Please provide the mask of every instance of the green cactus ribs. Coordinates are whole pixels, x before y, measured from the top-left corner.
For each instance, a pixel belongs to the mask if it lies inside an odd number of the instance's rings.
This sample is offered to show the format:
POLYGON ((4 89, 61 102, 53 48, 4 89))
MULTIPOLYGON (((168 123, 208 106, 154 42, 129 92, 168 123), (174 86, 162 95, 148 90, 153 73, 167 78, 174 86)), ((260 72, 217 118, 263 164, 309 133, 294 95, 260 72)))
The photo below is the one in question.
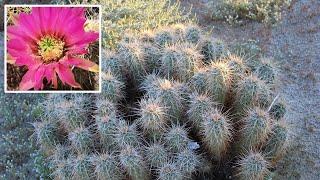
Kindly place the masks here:
POLYGON ((285 102, 275 90, 278 72, 271 59, 261 55, 254 58, 254 62, 218 40, 209 38, 200 27, 190 24, 177 24, 175 25, 146 31, 140 35, 127 34, 115 50, 104 53, 102 93, 93 95, 50 95, 42 105, 43 109, 40 122, 35 123, 35 136, 46 159, 51 165, 52 177, 58 179, 119 179, 146 180, 157 179, 162 180, 197 179, 221 179, 228 177, 235 179, 263 179, 271 177, 278 161, 285 153, 290 144, 290 129, 285 122, 287 112, 285 102))

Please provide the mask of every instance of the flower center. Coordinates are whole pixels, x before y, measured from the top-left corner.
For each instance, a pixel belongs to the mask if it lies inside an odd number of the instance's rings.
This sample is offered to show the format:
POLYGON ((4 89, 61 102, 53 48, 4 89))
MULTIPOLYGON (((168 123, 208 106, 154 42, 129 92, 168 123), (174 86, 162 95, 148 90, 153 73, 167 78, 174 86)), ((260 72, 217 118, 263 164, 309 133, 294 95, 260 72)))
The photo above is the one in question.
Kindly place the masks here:
POLYGON ((64 43, 62 40, 55 38, 51 36, 43 36, 39 42, 38 40, 38 53, 42 58, 42 60, 46 63, 53 62, 51 61, 56 61, 62 57, 64 50, 65 41, 64 43))

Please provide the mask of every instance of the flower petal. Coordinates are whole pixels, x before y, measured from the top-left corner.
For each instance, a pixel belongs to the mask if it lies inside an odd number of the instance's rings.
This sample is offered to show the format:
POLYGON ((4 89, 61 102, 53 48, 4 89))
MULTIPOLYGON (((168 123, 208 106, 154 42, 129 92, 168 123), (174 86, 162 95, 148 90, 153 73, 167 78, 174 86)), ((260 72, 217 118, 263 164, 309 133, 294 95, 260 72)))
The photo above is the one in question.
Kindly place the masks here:
POLYGON ((36 64, 40 63, 40 61, 36 59, 38 58, 32 56, 32 54, 31 50, 25 42, 21 39, 11 39, 8 41, 7 48, 8 54, 11 56, 17 66, 24 66, 22 65, 32 66, 36 64))
POLYGON ((82 34, 72 36, 73 39, 70 40, 70 44, 68 45, 72 46, 75 45, 79 46, 80 45, 87 44, 91 43, 95 41, 99 38, 99 33, 93 32, 83 32, 85 33, 80 33, 82 34))
POLYGON ((20 39, 24 41, 26 42, 24 43, 30 44, 34 42, 34 39, 33 39, 24 32, 23 28, 22 28, 19 26, 11 26, 7 27, 8 40, 9 39, 20 39))
POLYGON ((43 79, 45 75, 45 73, 44 75, 46 69, 45 65, 43 65, 39 67, 34 75, 34 83, 35 81, 34 89, 36 90, 43 89, 44 85, 43 83, 43 79))
POLYGON ((99 72, 99 66, 95 63, 89 60, 88 60, 81 58, 75 57, 71 57, 67 59, 66 59, 63 61, 60 62, 66 65, 73 66, 75 66, 79 68, 93 72, 99 72))
POLYGON ((45 65, 45 70, 44 75, 45 77, 48 81, 49 84, 52 80, 54 72, 55 73, 54 69, 56 65, 56 63, 52 63, 52 64, 45 65))
POLYGON ((52 79, 52 83, 55 90, 56 89, 58 88, 57 75, 55 71, 54 72, 52 79))
POLYGON ((14 49, 18 51, 23 51, 27 50, 27 48, 26 44, 21 41, 22 40, 16 39, 10 39, 8 42, 7 47, 10 49, 14 49))
POLYGON ((48 83, 52 83, 53 84, 53 88, 56 89, 57 89, 58 86, 57 79, 56 71, 55 70, 59 64, 57 63, 53 63, 46 65, 46 69, 44 75, 45 77, 48 81, 48 83))
POLYGON ((22 79, 19 85, 19 90, 25 91, 31 89, 35 86, 34 76, 36 72, 37 69, 29 69, 24 75, 22 78, 22 79))
MULTIPOLYGON (((55 21, 55 25, 54 27, 56 36, 57 35, 59 35, 65 38, 69 38, 67 37, 73 34, 68 33, 69 29, 74 27, 72 26, 70 26, 76 22, 74 21, 78 21, 82 19, 86 19, 84 17, 84 8, 75 8, 63 7, 55 11, 58 11, 57 16, 55 21)), ((83 27, 80 27, 80 29, 74 29, 74 31, 83 29, 83 27)))
POLYGON ((87 54, 88 52, 88 50, 86 48, 87 45, 83 45, 81 46, 75 46, 68 48, 67 53, 69 55, 80 55, 87 54))
POLYGON ((67 84, 75 88, 81 88, 80 84, 78 84, 75 80, 74 76, 70 68, 62 64, 59 64, 56 69, 56 71, 61 81, 65 84, 67 84))
POLYGON ((72 7, 72 12, 73 16, 85 18, 84 14, 85 16, 85 8, 81 7, 74 7, 73 9, 72 7))
POLYGON ((31 38, 36 41, 40 35, 40 29, 38 29, 36 24, 34 22, 33 17, 29 14, 25 13, 21 13, 19 14, 18 25, 20 25, 22 29, 23 28, 25 34, 29 36, 31 38))

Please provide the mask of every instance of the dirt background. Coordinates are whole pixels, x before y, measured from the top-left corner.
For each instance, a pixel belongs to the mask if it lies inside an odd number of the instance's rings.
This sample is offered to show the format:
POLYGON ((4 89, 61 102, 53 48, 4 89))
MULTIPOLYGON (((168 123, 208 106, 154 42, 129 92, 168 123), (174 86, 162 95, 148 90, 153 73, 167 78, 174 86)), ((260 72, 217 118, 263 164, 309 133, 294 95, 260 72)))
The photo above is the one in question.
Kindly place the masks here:
POLYGON ((219 22, 211 20, 210 15, 210 10, 206 5, 207 0, 181 0, 182 7, 188 9, 192 6, 192 10, 196 15, 200 26, 212 31, 212 38, 216 38, 224 40, 228 45, 237 42, 244 42, 250 39, 256 40, 266 56, 272 56, 280 69, 279 87, 280 96, 286 100, 289 107, 286 119, 292 130, 291 141, 291 146, 288 152, 277 165, 277 174, 275 178, 281 180, 287 179, 294 180, 298 179, 307 180, 320 180, 320 85, 319 81, 320 75, 320 0, 293 0, 291 6, 283 11, 282 21, 277 26, 269 27, 257 22, 251 22, 247 23, 243 26, 231 26, 224 22, 219 22))

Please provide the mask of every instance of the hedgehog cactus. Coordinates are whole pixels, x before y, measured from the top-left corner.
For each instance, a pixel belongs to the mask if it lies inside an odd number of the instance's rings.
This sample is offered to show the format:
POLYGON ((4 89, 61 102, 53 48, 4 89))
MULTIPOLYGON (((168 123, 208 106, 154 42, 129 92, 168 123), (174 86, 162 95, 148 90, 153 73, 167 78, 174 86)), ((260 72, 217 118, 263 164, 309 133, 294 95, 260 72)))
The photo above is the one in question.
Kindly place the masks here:
POLYGON ((54 170, 53 175, 58 179, 60 179, 71 180, 73 176, 73 169, 72 165, 73 163, 69 160, 60 160, 57 164, 54 170))
POLYGON ((276 74, 274 66, 271 62, 271 60, 264 58, 266 59, 262 59, 258 66, 256 68, 254 72, 258 77, 259 78, 269 84, 271 84, 275 83, 276 74))
POLYGON ((146 68, 145 68, 148 73, 151 73, 157 69, 160 65, 161 50, 158 48, 154 46, 150 43, 146 43, 142 45, 144 58, 149 60, 145 62, 146 64, 146 68))
POLYGON ((190 25, 192 26, 187 26, 185 29, 185 37, 186 41, 191 43, 198 44, 202 38, 202 33, 200 28, 196 26, 194 26, 190 25))
POLYGON ((163 76, 170 79, 176 79, 184 82, 190 79, 194 73, 197 69, 197 68, 201 67, 201 61, 202 57, 200 53, 197 51, 195 47, 189 44, 185 43, 186 44, 177 44, 165 47, 163 51, 163 55, 160 58, 160 71, 163 76))
POLYGON ((81 180, 87 180, 92 178, 93 174, 93 165, 90 156, 82 155, 81 155, 77 157, 72 164, 73 164, 73 174, 74 178, 81 180))
POLYGON ((201 124, 201 130, 202 140, 206 147, 212 155, 214 157, 218 160, 220 160, 227 151, 228 146, 232 139, 232 129, 230 120, 221 112, 217 109, 213 109, 208 114, 204 114, 203 116, 203 120, 201 124))
POLYGON ((122 59, 120 60, 123 64, 122 68, 124 73, 131 79, 135 82, 139 82, 139 81, 146 73, 146 71, 144 67, 145 65, 145 60, 143 55, 143 50, 138 43, 134 42, 130 42, 128 43, 124 43, 120 44, 118 49, 119 57, 122 59))
POLYGON ((231 88, 235 88, 235 85, 242 79, 246 72, 247 68, 244 61, 240 56, 234 55, 227 55, 223 60, 227 65, 228 68, 231 72, 232 85, 233 87, 231 88))
POLYGON ((271 108, 269 112, 270 115, 273 119, 278 120, 282 119, 285 115, 287 110, 286 111, 286 106, 284 102, 282 101, 278 102, 277 102, 271 106, 271 108))
POLYGON ((188 134, 186 130, 181 126, 173 126, 172 128, 168 129, 168 132, 166 133, 164 138, 167 145, 172 152, 179 152, 187 148, 188 144, 190 141, 189 137, 188 139, 188 134))
MULTIPOLYGON (((180 83, 173 81, 172 81, 165 79, 160 78, 156 78, 152 83, 147 85, 142 88, 145 89, 147 97, 152 98, 159 98, 160 102, 167 108, 168 115, 174 119, 179 119, 183 110, 184 98, 184 93, 180 87, 180 83)), ((143 83, 146 84, 148 83, 143 83)))
POLYGON ((42 119, 48 121, 58 121, 67 129, 72 129, 76 128, 85 123, 86 123, 88 113, 89 113, 91 106, 90 100, 90 96, 86 96, 81 94, 66 95, 62 94, 53 94, 48 96, 46 100, 41 104, 41 108, 43 109, 42 119))
POLYGON ((123 66, 122 68, 121 58, 115 52, 109 51, 102 51, 102 69, 106 72, 111 72, 111 74, 116 76, 122 80, 123 79, 122 72, 123 66))
POLYGON ((59 120, 64 126, 67 129, 74 129, 79 127, 85 124, 86 123, 88 114, 91 107, 90 100, 88 96, 75 94, 77 95, 72 95, 67 99, 61 102, 61 106, 59 111, 63 112, 60 117, 59 120))
POLYGON ((109 116, 111 117, 115 117, 117 115, 117 111, 116 104, 112 102, 104 96, 97 98, 95 105, 96 105, 97 109, 95 110, 95 114, 99 117, 109 116))
POLYGON ((204 56, 204 62, 209 63, 212 61, 215 61, 220 58, 228 54, 227 48, 226 47, 222 41, 218 40, 213 41, 209 40, 202 40, 204 41, 200 44, 201 48, 201 51, 204 56))
POLYGON ((163 46, 170 44, 174 42, 174 36, 171 30, 169 29, 164 29, 156 33, 154 39, 155 43, 161 47, 165 47, 163 46))
POLYGON ((217 104, 212 101, 209 97, 209 96, 205 94, 194 93, 190 95, 189 101, 189 107, 187 112, 188 118, 188 119, 193 126, 194 128, 195 126, 196 130, 200 130, 203 120, 203 115, 209 112, 214 109, 217 105, 217 104))
POLYGON ((217 63, 212 63, 209 67, 207 71, 206 84, 206 88, 208 92, 212 96, 214 101, 224 104, 226 99, 226 96, 229 90, 231 82, 231 72, 226 63, 220 62, 215 62, 217 63))
POLYGON ((191 178, 192 174, 196 172, 198 168, 200 163, 200 159, 197 154, 196 154, 192 151, 188 149, 185 149, 177 154, 175 158, 175 162, 179 168, 181 172, 184 177, 191 178))
POLYGON ((107 153, 102 153, 104 154, 96 155, 93 157, 92 158, 92 162, 95 168, 94 167, 94 171, 96 174, 96 178, 99 180, 109 179, 112 180, 120 180, 124 178, 122 171, 119 164, 114 156, 107 153))
POLYGON ((122 120, 122 121, 119 122, 114 135, 118 146, 120 147, 118 148, 123 148, 127 146, 128 145, 135 147, 139 147, 138 146, 140 143, 140 136, 136 129, 136 125, 134 124, 130 125, 126 122, 122 120))
POLYGON ((55 121, 58 119, 60 119, 63 112, 61 111, 63 106, 66 102, 65 97, 61 94, 49 94, 45 99, 45 101, 39 104, 40 114, 41 117, 43 121, 49 121, 53 120, 55 121))
POLYGON ((144 134, 145 134, 151 139, 155 139, 153 140, 159 139, 165 130, 168 122, 168 117, 166 112, 166 108, 162 105, 159 99, 154 99, 151 98, 147 99, 142 99, 140 102, 140 108, 138 113, 140 117, 137 121, 142 129, 144 134))
POLYGON ((231 83, 231 72, 226 63, 222 62, 214 62, 204 69, 199 70, 192 78, 193 82, 191 82, 195 90, 201 93, 205 93, 209 94, 213 101, 223 104, 225 103, 227 94, 229 91, 231 83))
POLYGON ((269 164, 265 159, 262 154, 254 152, 249 152, 248 154, 243 157, 242 158, 238 163, 239 164, 237 177, 238 176, 240 180, 263 180, 269 173, 269 169, 268 171, 269 164))
POLYGON ((177 164, 171 163, 167 163, 162 166, 162 167, 158 169, 159 173, 158 171, 159 176, 158 179, 161 180, 183 180, 184 178, 183 174, 182 173, 176 165, 177 164))
POLYGON ((50 159, 54 161, 52 162, 59 162, 61 160, 65 160, 72 156, 73 154, 74 156, 74 153, 70 147, 65 145, 57 145, 53 150, 52 154, 50 155, 50 159))
POLYGON ((261 80, 257 77, 253 75, 245 76, 242 80, 237 83, 236 92, 236 98, 234 102, 234 105, 236 110, 239 115, 243 115, 244 111, 255 106, 262 106, 266 107, 270 102, 270 95, 271 93, 269 88, 265 83, 265 82, 261 80))
POLYGON ((286 124, 282 122, 278 122, 274 124, 272 128, 272 133, 270 137, 268 139, 266 143, 265 151, 266 157, 272 159, 273 163, 274 162, 285 152, 287 147, 288 147, 289 137, 289 133, 288 128, 286 124))
POLYGON ((138 37, 140 41, 144 42, 145 43, 154 43, 155 39, 155 35, 153 31, 154 30, 146 29, 148 30, 143 30, 140 34, 140 36, 138 37))
POLYGON ((123 98, 124 97, 123 93, 124 83, 120 81, 114 76, 112 74, 109 70, 108 72, 104 73, 102 73, 101 78, 102 76, 102 81, 104 82, 102 85, 102 91, 101 95, 106 97, 108 99, 113 102, 117 102, 123 98))
POLYGON ((198 26, 180 24, 156 30, 148 30, 136 36, 128 33, 113 52, 104 52, 102 66, 102 93, 93 95, 49 95, 41 107, 42 122, 35 123, 35 136, 52 166, 52 177, 59 179, 155 179, 164 180, 201 179, 202 174, 206 180, 215 177, 226 177, 234 172, 230 166, 238 165, 236 179, 262 179, 272 177, 270 170, 288 147, 289 129, 283 123, 286 111, 285 102, 277 100, 278 96, 274 97, 277 72, 272 63, 261 56, 252 58, 247 54, 239 54, 219 41, 208 38, 198 26))
POLYGON ((271 120, 267 112, 257 107, 248 111, 247 116, 242 119, 243 126, 240 131, 241 134, 239 142, 241 147, 242 148, 246 150, 254 149, 260 146, 265 142, 269 135, 271 131, 271 120))
POLYGON ((146 159, 150 165, 150 166, 154 168, 158 168, 165 164, 169 159, 169 154, 163 145, 159 143, 149 144, 145 149, 145 153, 146 159))
POLYGON ((92 135, 88 128, 84 127, 80 127, 70 132, 68 137, 74 149, 75 149, 80 153, 82 153, 89 152, 91 147, 93 146, 92 135))
POLYGON ((43 121, 43 122, 36 123, 34 124, 35 130, 35 134, 38 142, 41 146, 44 149, 48 150, 48 151, 53 148, 59 143, 58 134, 58 126, 56 123, 52 122, 43 121))
POLYGON ((190 84, 189 85, 192 90, 197 92, 200 93, 205 94, 206 90, 207 82, 206 84, 207 70, 204 68, 200 69, 191 77, 190 83, 189 81, 190 84))
POLYGON ((120 161, 120 162, 122 166, 126 171, 131 179, 134 180, 148 180, 149 178, 149 173, 146 165, 143 159, 143 158, 135 148, 128 146, 121 150, 119 157, 120 161))
POLYGON ((105 150, 115 150, 117 145, 117 143, 115 135, 117 131, 117 128, 119 121, 120 120, 115 117, 109 116, 106 116, 102 117, 96 117, 97 132, 100 137, 100 142, 102 146, 105 150))

